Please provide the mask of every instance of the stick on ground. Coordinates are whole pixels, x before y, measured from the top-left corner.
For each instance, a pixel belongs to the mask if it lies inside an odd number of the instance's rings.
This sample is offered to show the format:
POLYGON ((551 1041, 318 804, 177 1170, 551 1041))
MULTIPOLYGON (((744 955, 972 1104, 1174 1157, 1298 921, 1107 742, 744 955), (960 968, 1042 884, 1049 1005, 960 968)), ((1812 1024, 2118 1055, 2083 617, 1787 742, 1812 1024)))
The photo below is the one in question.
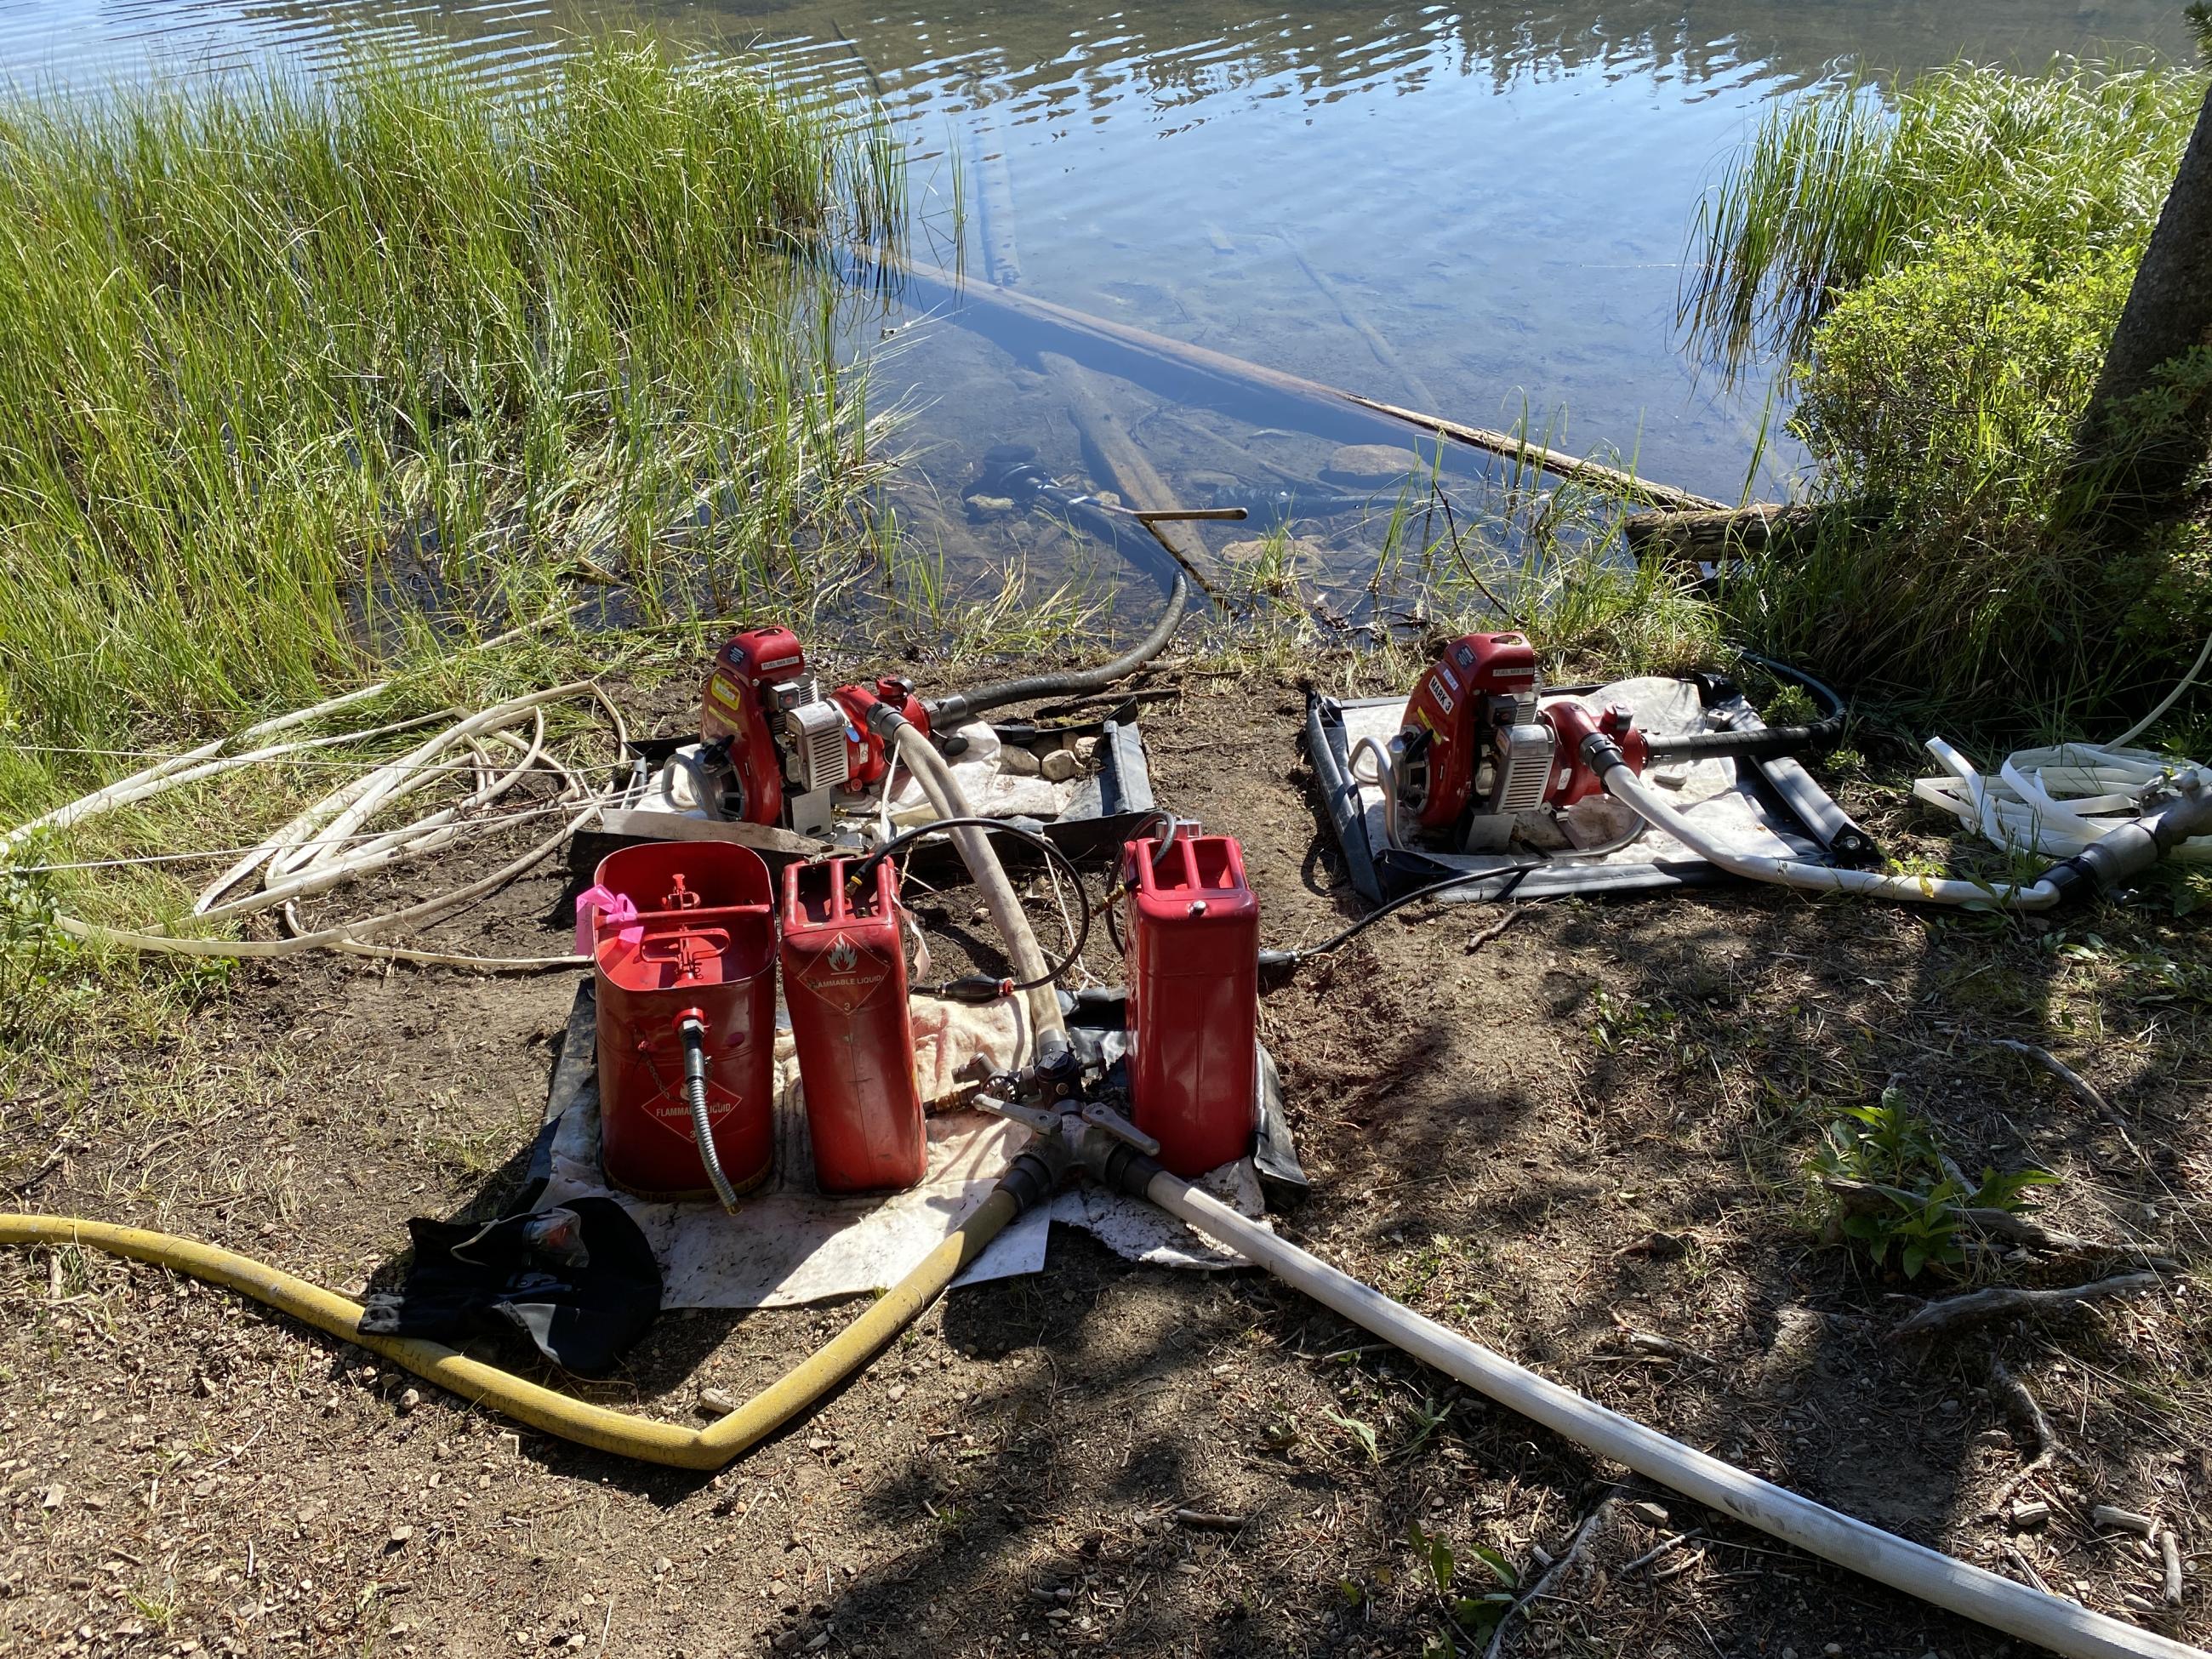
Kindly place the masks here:
POLYGON ((2059 1446, 2057 1435, 2050 1419, 2031 1392, 1993 1353, 1988 1359, 1987 1374, 1991 1387, 2015 1419, 2027 1426, 2035 1448, 2032 1457, 2002 1483, 1984 1510, 1982 1518, 1996 1518, 2003 1504, 2023 1484, 2056 1462, 2059 1446))
POLYGON ((2002 1317, 2057 1311, 2116 1296, 2140 1293, 2157 1289, 2163 1284, 2159 1273, 2145 1271, 2125 1273, 2065 1289, 2032 1289, 1995 1287, 1929 1302, 1896 1327, 1893 1334, 1902 1339, 1948 1334, 2002 1317))
POLYGON ((1617 1496, 1605 1499, 1579 1525, 1568 1547, 1528 1590, 1517 1598, 1502 1616, 1486 1650, 1484 1659, 1498 1659, 1508 1631, 1516 1614, 1522 1613, 1575 1563, 1595 1539, 1620 1499, 1617 1496))

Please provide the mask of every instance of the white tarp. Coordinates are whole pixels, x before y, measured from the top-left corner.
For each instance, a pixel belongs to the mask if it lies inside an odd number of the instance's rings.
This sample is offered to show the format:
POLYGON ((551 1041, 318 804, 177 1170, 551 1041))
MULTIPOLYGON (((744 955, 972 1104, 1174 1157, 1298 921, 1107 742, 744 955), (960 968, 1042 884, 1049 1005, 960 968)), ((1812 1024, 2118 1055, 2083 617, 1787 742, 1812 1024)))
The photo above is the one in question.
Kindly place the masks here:
MULTIPOLYGON (((714 1202, 669 1203, 641 1200, 607 1189, 602 1176, 596 1079, 590 1072, 561 1111, 543 1207, 591 1194, 616 1198, 646 1233, 662 1269, 665 1307, 743 1308, 790 1305, 885 1289, 898 1280, 981 1204, 1029 1131, 976 1110, 951 1110, 928 1118, 929 1170, 922 1184, 905 1193, 836 1198, 815 1191, 805 1115, 791 1036, 777 1036, 776 1163, 769 1181, 741 1200, 738 1214, 726 1216, 714 1202)), ((1218 1249, 1144 1201, 1094 1190, 1085 1182, 1008 1226, 962 1277, 961 1284, 1042 1270, 1050 1219, 1085 1228, 1126 1259, 1174 1267, 1217 1268, 1240 1265, 1242 1258, 1218 1249)), ((965 1006, 917 998, 914 1005, 918 1068, 926 1099, 945 1099, 1015 1060, 1024 1043, 1010 1005, 965 1006)), ((1219 1199, 1256 1218, 1263 1205, 1251 1158, 1215 1171, 1202 1183, 1219 1199)))

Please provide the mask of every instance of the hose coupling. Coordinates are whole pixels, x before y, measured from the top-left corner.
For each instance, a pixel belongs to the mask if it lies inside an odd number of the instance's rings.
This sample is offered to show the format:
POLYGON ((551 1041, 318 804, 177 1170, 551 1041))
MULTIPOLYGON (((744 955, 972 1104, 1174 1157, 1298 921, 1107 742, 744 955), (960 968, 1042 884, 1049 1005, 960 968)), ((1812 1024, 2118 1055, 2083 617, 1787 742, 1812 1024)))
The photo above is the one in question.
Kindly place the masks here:
POLYGON ((1036 1135, 1007 1167, 998 1185, 1015 1199, 1018 1212, 1025 1212, 1050 1199, 1073 1164, 1073 1153, 1060 1135, 1036 1135))
POLYGON ((1626 764, 1620 747, 1612 736, 1601 730, 1592 730, 1583 740, 1579 750, 1582 761, 1597 775, 1601 781, 1615 767, 1626 764))
POLYGON ((2061 903, 2084 888, 2097 893, 2106 892, 2151 866, 2183 842, 2212 830, 2212 791, 2193 787, 2179 793, 2137 820, 2122 825, 2046 871, 2041 879, 2059 891, 2061 903))
POLYGON ((1163 1172, 1162 1165, 1109 1130, 1094 1124, 1085 1127, 1078 1143, 1078 1152, 1086 1170, 1104 1188, 1132 1196, 1146 1197, 1151 1182, 1163 1172))
POLYGON ((867 703, 865 720, 867 729, 872 735, 887 741, 895 740, 899 732, 908 724, 900 708, 890 702, 878 699, 867 703))

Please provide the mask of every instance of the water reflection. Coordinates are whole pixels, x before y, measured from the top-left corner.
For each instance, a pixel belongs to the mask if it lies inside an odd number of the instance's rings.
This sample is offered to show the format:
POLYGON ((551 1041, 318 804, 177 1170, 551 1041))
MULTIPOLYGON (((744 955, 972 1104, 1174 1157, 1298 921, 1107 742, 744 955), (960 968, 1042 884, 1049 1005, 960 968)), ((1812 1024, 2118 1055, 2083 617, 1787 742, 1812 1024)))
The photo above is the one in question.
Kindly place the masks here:
MULTIPOLYGON (((1910 0, 1622 0, 1577 6, 1299 4, 1258 16, 1219 0, 1144 0, 1105 15, 1076 0, 852 9, 849 0, 604 5, 584 0, 389 5, 363 0, 21 0, 0 9, 0 62, 17 77, 86 87, 161 64, 203 71, 324 64, 350 46, 459 55, 489 75, 522 73, 579 32, 638 21, 710 49, 761 52, 793 82, 879 98, 916 156, 920 245, 940 261, 1116 322, 1488 427, 1528 418, 1564 449, 1610 446, 1646 475, 1724 499, 1782 489, 1796 456, 1770 441, 1764 474, 1747 479, 1766 420, 1759 376, 1727 397, 1698 380, 1678 349, 1674 312, 1686 236, 1700 192, 1766 100, 1839 74, 1904 72, 1967 56, 2026 63, 2131 40, 2188 51, 2172 0, 1980 0, 1936 6, 1910 0)), ((886 367, 884 392, 920 405, 921 490, 957 503, 969 459, 1001 441, 1026 442, 1073 477, 1088 465, 1038 342, 1006 329, 884 319, 909 346, 886 367)), ((1345 434, 1273 436, 1266 410, 1241 410, 1233 430, 1157 378, 1121 392, 1135 439, 1178 489, 1208 473, 1261 486, 1279 472, 1311 480, 1345 434)), ((956 559, 1006 550, 955 513, 918 519, 956 559)), ((1329 544, 1352 564, 1376 555, 1368 532, 1346 532, 1329 544)))

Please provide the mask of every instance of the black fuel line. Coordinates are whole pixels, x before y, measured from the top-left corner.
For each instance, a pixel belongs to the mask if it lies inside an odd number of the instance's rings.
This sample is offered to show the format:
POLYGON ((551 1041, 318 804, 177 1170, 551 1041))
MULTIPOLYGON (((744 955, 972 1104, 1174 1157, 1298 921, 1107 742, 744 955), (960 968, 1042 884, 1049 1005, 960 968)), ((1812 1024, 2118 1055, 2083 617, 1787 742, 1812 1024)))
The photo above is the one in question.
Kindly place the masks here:
MULTIPOLYGON (((1305 960, 1335 951, 1370 927, 1399 911, 1448 890, 1504 877, 1516 878, 1550 864, 1550 860, 1537 860, 1462 872, 1399 896, 1371 911, 1329 938, 1312 945, 1289 949, 1261 949, 1258 953, 1258 965, 1263 974, 1287 975, 1305 960)), ((1512 890, 1510 885, 1498 897, 1510 897, 1512 890)))
POLYGON ((1047 837, 1000 819, 974 816, 932 820, 888 839, 856 866, 848 879, 863 891, 872 884, 874 868, 910 844, 935 834, 963 828, 1011 836, 1042 853, 1073 889, 1079 910, 1073 941, 1060 960, 1042 974, 1026 981, 1000 980, 980 975, 965 975, 938 984, 913 987, 914 993, 959 1001, 983 1004, 1006 995, 1032 990, 1058 981, 1079 957, 1089 936, 1094 914, 1091 900, 1073 863, 1064 852, 1047 837))

